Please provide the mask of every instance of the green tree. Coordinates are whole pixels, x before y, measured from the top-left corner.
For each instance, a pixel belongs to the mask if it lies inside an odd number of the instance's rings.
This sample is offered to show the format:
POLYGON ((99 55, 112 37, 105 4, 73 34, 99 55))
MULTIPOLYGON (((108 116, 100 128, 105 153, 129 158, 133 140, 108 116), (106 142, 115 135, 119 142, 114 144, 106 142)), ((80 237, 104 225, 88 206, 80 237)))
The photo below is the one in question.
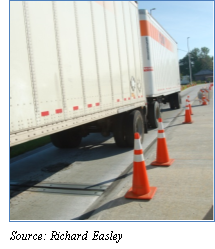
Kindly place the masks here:
POLYGON ((185 56, 185 57, 180 60, 179 61, 180 71, 181 75, 189 75, 189 62, 188 55, 185 56))
POLYGON ((210 50, 206 47, 202 47, 201 50, 201 55, 205 56, 208 55, 209 51, 210 50))
MULTIPOLYGON (((202 47, 201 49, 197 48, 194 48, 190 53, 190 57, 192 68, 192 79, 194 75, 195 74, 201 70, 207 69, 212 70, 213 70, 213 56, 210 56, 208 55, 210 50, 206 47, 202 47)), ((183 75, 188 75, 190 74, 189 67, 189 61, 188 54, 186 54, 185 57, 180 60, 179 61, 180 69, 180 73, 183 75)))
POLYGON ((214 71, 214 56, 215 55, 211 56, 212 64, 212 71, 214 71))
POLYGON ((201 47, 200 59, 201 65, 201 69, 207 69, 212 70, 213 68, 213 57, 211 57, 207 54, 209 54, 209 49, 205 47, 203 47, 202 49, 201 47))

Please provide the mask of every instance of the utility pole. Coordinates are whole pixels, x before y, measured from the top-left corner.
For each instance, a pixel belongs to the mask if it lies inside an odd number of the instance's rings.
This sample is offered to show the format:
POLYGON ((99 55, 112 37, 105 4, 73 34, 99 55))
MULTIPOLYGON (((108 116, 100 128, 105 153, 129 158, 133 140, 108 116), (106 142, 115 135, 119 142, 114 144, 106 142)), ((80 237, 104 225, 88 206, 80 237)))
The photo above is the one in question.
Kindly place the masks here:
POLYGON ((189 40, 188 39, 191 37, 187 37, 187 41, 188 50, 189 64, 190 78, 190 83, 192 83, 192 70, 190 58, 189 44, 189 40))

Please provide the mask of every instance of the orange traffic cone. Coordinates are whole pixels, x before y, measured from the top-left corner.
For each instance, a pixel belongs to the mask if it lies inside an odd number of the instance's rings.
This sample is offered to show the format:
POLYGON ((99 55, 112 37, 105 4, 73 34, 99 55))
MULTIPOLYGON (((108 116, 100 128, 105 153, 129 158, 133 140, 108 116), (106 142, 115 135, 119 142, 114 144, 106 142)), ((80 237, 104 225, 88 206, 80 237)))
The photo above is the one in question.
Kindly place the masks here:
POLYGON ((203 93, 202 100, 202 105, 207 105, 206 97, 203 93))
POLYGON ((189 124, 193 123, 192 119, 191 118, 189 107, 189 105, 186 105, 185 116, 185 122, 184 120, 183 124, 189 124))
POLYGON ((144 158, 143 152, 140 140, 140 136, 139 133, 135 133, 134 136, 134 152, 133 173, 133 184, 131 188, 128 191, 125 196, 125 198, 134 199, 152 199, 155 193, 157 188, 155 187, 150 187, 149 184, 144 158))
POLYGON ((209 103, 209 91, 206 89, 205 88, 205 92, 208 93, 208 95, 207 93, 208 98, 205 96, 206 101, 209 103))
MULTIPOLYGON (((187 100, 186 101, 188 102, 188 105, 189 105, 190 114, 193 115, 192 108, 191 108, 191 104, 190 104, 189 96, 187 96, 187 100), (187 100, 188 100, 188 101, 187 100)), ((187 103, 186 103, 187 104, 187 103)))
POLYGON ((169 166, 173 163, 174 159, 170 159, 169 156, 164 130, 162 120, 160 117, 158 120, 158 130, 157 147, 157 153, 156 160, 151 163, 152 166, 169 166))

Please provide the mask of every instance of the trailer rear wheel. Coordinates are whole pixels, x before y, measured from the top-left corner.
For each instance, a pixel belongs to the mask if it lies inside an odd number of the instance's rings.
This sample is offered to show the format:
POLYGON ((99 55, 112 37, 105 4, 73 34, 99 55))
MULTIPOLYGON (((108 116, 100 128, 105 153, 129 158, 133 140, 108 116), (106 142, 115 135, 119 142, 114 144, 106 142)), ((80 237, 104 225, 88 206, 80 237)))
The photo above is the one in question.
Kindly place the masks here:
POLYGON ((79 147, 80 143, 81 143, 82 137, 77 129, 70 129, 66 130, 56 133, 50 135, 51 141, 53 144, 55 146, 59 148, 72 148, 79 147))
POLYGON ((140 139, 141 143, 143 142, 144 134, 144 122, 143 117, 140 111, 136 110, 130 112, 127 116, 125 124, 125 131, 127 144, 128 146, 133 148, 134 146, 134 133, 137 132, 140 134, 140 139))
POLYGON ((175 93, 175 99, 174 97, 175 107, 176 109, 180 109, 181 107, 181 97, 179 93, 175 93))
POLYGON ((171 97, 169 103, 171 109, 173 109, 171 110, 175 109, 174 101, 171 97))
POLYGON ((149 103, 148 108, 148 120, 150 124, 152 127, 153 128, 157 128, 158 126, 158 118, 160 118, 160 110, 159 103, 156 101, 152 101, 154 102, 149 103))
POLYGON ((125 131, 124 126, 124 122, 126 114, 122 113, 124 114, 118 114, 116 117, 113 129, 113 133, 115 142, 116 143, 118 147, 123 147, 127 146, 125 134, 124 129, 125 131))
POLYGON ((174 93, 169 96, 169 100, 170 108, 172 109, 176 109, 174 108, 179 109, 181 108, 181 97, 179 93, 174 93))

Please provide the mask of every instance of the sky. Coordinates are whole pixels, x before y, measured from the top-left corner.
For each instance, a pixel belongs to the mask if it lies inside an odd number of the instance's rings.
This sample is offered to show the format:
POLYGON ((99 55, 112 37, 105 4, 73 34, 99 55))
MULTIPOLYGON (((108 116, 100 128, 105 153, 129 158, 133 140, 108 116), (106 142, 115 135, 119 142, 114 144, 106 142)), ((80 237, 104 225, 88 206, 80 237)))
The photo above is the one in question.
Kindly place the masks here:
POLYGON ((178 44, 178 56, 180 60, 186 55, 186 51, 188 51, 187 41, 187 37, 189 37, 189 47, 190 51, 195 48, 199 48, 206 47, 210 50, 209 54, 210 56, 214 55, 214 1, 138 1, 138 9, 145 9, 149 10, 155 8, 157 9, 152 11, 152 15, 163 27, 174 39, 178 44))

